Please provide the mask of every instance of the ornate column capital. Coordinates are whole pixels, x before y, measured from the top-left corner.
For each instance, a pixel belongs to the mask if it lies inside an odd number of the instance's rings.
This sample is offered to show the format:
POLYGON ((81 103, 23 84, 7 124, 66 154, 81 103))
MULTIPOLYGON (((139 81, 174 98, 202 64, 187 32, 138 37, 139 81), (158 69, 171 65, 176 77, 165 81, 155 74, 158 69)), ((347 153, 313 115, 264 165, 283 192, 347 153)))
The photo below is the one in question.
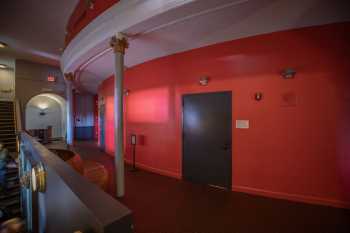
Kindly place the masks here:
POLYGON ((71 71, 70 73, 65 73, 64 76, 65 81, 69 82, 73 82, 74 80, 74 75, 71 71))
POLYGON ((129 44, 126 37, 123 35, 119 33, 117 34, 119 35, 112 37, 110 43, 111 47, 113 47, 115 53, 120 53, 125 54, 125 50, 129 47, 129 44))

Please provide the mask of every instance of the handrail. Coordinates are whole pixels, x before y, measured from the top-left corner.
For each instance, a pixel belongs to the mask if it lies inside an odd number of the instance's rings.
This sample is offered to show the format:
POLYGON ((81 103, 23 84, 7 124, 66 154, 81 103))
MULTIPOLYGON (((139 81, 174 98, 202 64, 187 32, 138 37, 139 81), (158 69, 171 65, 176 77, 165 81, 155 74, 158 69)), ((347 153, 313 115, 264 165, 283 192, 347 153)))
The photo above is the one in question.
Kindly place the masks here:
POLYGON ((18 99, 16 99, 15 101, 14 99, 15 110, 15 114, 16 130, 17 132, 21 132, 22 130, 21 112, 20 108, 20 104, 18 99))
POLYGON ((33 169, 40 172, 45 175, 38 181, 29 183, 41 184, 45 181, 45 188, 35 192, 33 187, 21 188, 27 191, 21 191, 27 196, 27 200, 31 200, 30 207, 25 209, 25 216, 32 215, 31 218, 26 218, 33 222, 27 222, 27 226, 33 226, 32 232, 44 232, 48 233, 67 232, 74 232, 78 231, 85 232, 107 233, 111 232, 132 233, 132 224, 131 211, 126 207, 93 184, 75 171, 66 163, 26 133, 22 131, 21 136, 21 172, 22 176, 33 177, 27 174, 33 174, 33 169), (29 167, 31 171, 26 170, 25 167, 29 167), (30 165, 25 166, 24 162, 30 165))
POLYGON ((14 113, 15 131, 17 136, 16 141, 16 150, 19 154, 19 134, 22 130, 21 112, 20 107, 19 101, 20 100, 16 99, 13 101, 14 109, 14 113))

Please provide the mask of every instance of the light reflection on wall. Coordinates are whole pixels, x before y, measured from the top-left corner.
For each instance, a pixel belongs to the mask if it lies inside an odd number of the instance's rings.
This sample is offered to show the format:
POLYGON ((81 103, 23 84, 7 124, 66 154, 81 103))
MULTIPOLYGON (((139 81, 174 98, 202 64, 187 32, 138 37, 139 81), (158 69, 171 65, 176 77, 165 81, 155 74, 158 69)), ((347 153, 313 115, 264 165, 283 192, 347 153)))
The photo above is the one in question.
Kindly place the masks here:
POLYGON ((130 122, 141 123, 163 123, 168 121, 169 117, 169 88, 155 88, 151 89, 139 91, 131 91, 130 95, 126 99, 126 106, 127 120, 130 122))

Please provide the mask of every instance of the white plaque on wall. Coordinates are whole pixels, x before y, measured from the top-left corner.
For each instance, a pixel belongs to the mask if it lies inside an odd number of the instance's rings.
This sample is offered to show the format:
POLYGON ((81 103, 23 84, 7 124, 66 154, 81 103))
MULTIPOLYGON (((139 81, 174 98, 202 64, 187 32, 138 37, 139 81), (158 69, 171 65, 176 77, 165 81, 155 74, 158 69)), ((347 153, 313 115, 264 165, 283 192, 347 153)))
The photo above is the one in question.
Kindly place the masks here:
POLYGON ((236 120, 236 128, 243 129, 248 129, 249 127, 249 120, 236 120))

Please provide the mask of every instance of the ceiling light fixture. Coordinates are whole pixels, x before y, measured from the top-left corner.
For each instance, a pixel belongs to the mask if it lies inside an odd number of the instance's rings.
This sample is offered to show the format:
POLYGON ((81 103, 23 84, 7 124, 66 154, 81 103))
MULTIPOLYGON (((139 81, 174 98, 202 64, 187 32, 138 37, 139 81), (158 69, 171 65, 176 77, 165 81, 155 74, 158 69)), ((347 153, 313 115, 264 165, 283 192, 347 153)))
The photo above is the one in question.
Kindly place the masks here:
POLYGON ((287 68, 283 70, 281 74, 284 79, 292 79, 294 78, 296 74, 296 70, 292 68, 287 68))
POLYGON ((199 80, 199 84, 202 86, 207 86, 209 82, 209 77, 205 76, 201 77, 199 80))
POLYGON ((7 69, 8 67, 8 66, 4 64, 0 64, 0 69, 7 69))
POLYGON ((5 48, 9 46, 5 43, 3 42, 2 42, 0 42, 0 48, 5 48))

